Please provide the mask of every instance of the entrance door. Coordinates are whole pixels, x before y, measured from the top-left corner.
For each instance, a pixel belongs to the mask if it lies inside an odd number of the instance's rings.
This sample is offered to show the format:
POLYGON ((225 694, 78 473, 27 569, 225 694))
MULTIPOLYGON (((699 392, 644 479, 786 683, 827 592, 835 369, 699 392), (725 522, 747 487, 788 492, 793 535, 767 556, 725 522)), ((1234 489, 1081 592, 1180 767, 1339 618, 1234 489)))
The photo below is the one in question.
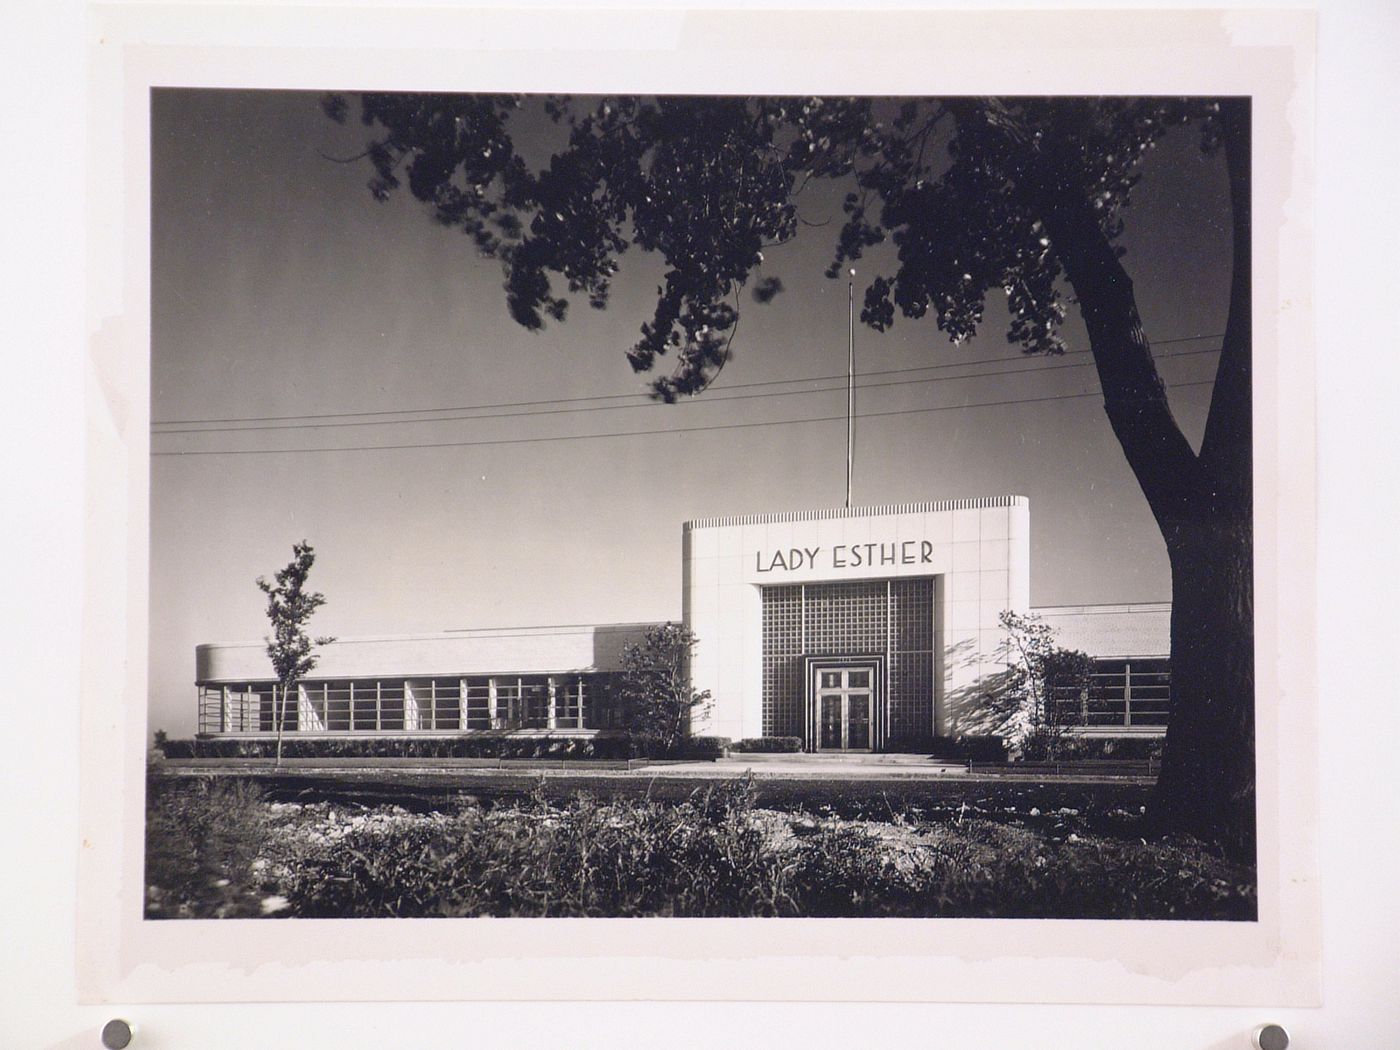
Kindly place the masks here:
POLYGON ((871 751, 871 722, 874 705, 875 668, 871 665, 855 665, 841 668, 822 668, 817 671, 816 710, 818 719, 817 748, 821 751, 871 751))

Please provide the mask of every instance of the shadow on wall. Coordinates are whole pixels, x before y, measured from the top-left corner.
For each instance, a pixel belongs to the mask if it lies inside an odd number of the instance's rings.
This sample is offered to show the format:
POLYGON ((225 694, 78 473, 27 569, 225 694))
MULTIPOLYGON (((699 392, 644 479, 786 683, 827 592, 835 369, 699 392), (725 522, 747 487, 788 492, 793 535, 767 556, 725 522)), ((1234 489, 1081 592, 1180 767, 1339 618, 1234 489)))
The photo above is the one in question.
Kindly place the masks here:
POLYGON ((621 667, 622 653, 627 646, 645 644, 647 631, 662 625, 665 621, 602 625, 592 628, 592 670, 615 670, 621 667))
POLYGON ((1005 669, 989 676, 979 677, 980 652, 975 640, 967 639, 945 649, 945 682, 958 683, 947 688, 944 697, 944 733, 949 736, 1014 736, 1022 714, 1019 703, 1005 688, 1011 673, 1005 669))

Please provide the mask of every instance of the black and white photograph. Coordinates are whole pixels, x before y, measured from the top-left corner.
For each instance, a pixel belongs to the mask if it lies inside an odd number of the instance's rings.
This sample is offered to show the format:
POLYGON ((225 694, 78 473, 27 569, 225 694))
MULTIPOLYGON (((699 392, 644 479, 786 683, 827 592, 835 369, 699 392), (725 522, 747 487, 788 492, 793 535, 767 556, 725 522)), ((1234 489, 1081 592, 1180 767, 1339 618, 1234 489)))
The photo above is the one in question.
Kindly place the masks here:
POLYGON ((487 94, 341 89, 155 87, 150 90, 149 586, 143 904, 145 921, 522 917, 1097 919, 1257 922, 1256 696, 1252 233, 1254 100, 1248 95, 1024 95, 487 94))
POLYGON ((11 135, 7 458, 11 747, 1 769, 7 833, 0 1044, 32 1047, 461 1046, 697 1047, 760 1038, 776 1050, 892 1044, 1225 1050, 1391 1046, 1397 787, 1387 755, 1400 724, 1386 687, 1396 618, 1394 436, 1376 432, 1398 374, 1385 334, 1396 222, 1375 187, 1393 167, 1395 13, 1373 0, 1295 10, 1070 8, 1061 0, 975 11, 926 0, 900 10, 498 6, 56 1, 4 10, 11 135))

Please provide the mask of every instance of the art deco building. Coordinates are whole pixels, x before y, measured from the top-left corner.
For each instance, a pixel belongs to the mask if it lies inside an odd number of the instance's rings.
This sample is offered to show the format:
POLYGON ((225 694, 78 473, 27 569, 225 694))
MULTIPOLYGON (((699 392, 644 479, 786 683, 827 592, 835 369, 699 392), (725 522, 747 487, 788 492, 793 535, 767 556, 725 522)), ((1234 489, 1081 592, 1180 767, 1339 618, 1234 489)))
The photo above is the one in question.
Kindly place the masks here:
MULTIPOLYGON (((711 691, 712 705, 695 732, 732 738, 793 736, 811 751, 879 751, 903 741, 994 733, 1003 714, 994 700, 1008 659, 1002 611, 1034 612, 1057 630, 1056 644, 1088 652, 1096 660, 1090 687, 1054 697, 1053 717, 1076 733, 1121 736, 1161 735, 1169 713, 1169 604, 1030 608, 1029 502, 1022 496, 1001 497, 694 520, 682 526, 682 619, 698 640, 691 668, 693 686, 711 691)), ((341 640, 321 647, 319 665, 286 706, 288 732, 325 735, 451 735, 494 732, 590 735, 625 729, 614 697, 623 648, 642 640, 650 623, 487 629, 341 640)), ((273 732, 277 693, 262 642, 200 645, 195 653, 201 735, 260 736, 273 732)))

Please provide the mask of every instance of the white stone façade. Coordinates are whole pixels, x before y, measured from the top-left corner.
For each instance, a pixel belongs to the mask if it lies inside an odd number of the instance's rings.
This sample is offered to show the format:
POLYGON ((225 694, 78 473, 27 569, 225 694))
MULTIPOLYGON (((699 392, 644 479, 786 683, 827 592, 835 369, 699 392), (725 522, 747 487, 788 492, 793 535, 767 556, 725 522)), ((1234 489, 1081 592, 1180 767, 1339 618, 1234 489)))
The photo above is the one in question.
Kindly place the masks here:
POLYGON ((685 622, 700 640, 692 667, 694 686, 711 692, 713 701, 708 718, 699 731, 737 739, 763 735, 762 587, 789 584, 930 577, 933 581, 935 670, 929 734, 955 734, 964 715, 978 707, 984 682, 1005 669, 997 653, 1006 637, 998 621, 1003 610, 1029 610, 1029 505, 1024 496, 999 497, 695 520, 683 527, 683 605, 685 622))

